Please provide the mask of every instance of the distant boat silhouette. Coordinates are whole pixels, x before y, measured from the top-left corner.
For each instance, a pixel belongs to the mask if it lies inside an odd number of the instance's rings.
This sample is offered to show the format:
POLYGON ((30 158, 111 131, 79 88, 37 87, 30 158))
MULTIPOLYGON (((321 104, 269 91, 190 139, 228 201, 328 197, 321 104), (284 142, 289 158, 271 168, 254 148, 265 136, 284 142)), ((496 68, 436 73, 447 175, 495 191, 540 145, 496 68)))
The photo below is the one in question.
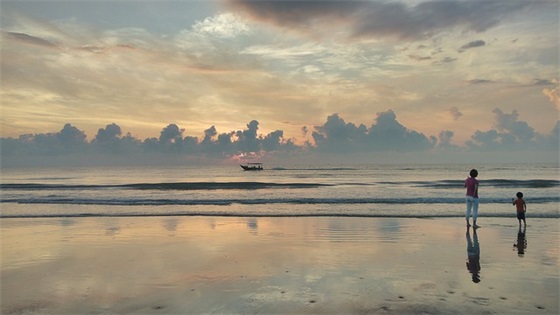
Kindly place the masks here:
POLYGON ((256 171, 263 170, 263 163, 245 163, 247 164, 243 164, 239 165, 244 169, 242 170, 251 171, 256 171))

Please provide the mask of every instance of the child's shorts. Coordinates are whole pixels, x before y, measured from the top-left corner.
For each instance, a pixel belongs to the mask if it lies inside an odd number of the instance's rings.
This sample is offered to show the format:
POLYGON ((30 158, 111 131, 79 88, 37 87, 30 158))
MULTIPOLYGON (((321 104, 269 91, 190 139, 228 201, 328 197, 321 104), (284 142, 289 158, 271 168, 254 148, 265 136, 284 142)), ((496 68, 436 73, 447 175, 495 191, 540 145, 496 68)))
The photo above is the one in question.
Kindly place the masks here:
POLYGON ((524 220, 525 218, 525 212, 517 212, 517 216, 518 220, 524 220))

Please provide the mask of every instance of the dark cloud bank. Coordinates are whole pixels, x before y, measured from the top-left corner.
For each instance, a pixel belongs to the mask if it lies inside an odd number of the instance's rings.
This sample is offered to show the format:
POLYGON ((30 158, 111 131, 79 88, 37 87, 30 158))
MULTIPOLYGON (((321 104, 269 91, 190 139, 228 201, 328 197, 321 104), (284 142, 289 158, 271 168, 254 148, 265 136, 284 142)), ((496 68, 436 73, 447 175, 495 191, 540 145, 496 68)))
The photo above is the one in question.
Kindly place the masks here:
POLYGON ((245 129, 220 134, 214 126, 206 129, 202 138, 185 135, 185 130, 172 123, 162 129, 158 138, 137 139, 129 133, 123 134, 121 127, 113 123, 99 129, 94 138, 89 142, 85 133, 71 124, 66 124, 59 132, 43 134, 27 134, 14 138, 0 138, 2 167, 49 165, 109 165, 213 163, 236 160, 240 157, 287 162, 292 159, 316 162, 321 160, 340 163, 351 162, 404 162, 408 163, 431 162, 459 162, 462 158, 466 163, 476 157, 482 162, 514 161, 519 162, 558 162, 559 124, 547 135, 540 134, 523 121, 519 121, 517 111, 508 114, 499 109, 494 109, 495 125, 491 130, 475 132, 465 146, 453 145, 453 131, 443 130, 436 136, 428 136, 407 128, 398 122, 395 113, 391 110, 377 114, 375 121, 370 127, 346 122, 337 114, 330 115, 323 125, 303 129, 310 131, 313 140, 299 146, 294 139, 284 139, 282 129, 264 135, 258 133, 259 122, 255 120, 248 123, 245 129))
POLYGON ((455 29, 480 33, 498 25, 515 15, 520 17, 534 9, 555 9, 550 1, 511 1, 497 0, 475 1, 453 0, 443 1, 439 0, 422 2, 415 5, 409 5, 401 1, 340 1, 318 0, 281 1, 225 0, 226 5, 255 20, 282 28, 310 34, 321 34, 325 25, 333 26, 338 25, 343 26, 347 30, 349 38, 366 38, 393 37, 404 40, 413 40, 426 38, 435 34, 455 29))

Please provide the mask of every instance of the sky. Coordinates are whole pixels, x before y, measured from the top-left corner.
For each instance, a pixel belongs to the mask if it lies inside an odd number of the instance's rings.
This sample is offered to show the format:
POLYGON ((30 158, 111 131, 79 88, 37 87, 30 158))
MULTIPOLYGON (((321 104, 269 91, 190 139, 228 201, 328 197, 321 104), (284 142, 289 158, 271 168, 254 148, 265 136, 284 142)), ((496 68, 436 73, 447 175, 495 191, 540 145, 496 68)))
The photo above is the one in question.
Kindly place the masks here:
POLYGON ((560 3, 553 0, 526 0, 262 1, 232 0, 200 1, 50 1, 4 1, 0 4, 1 123, 2 163, 20 155, 67 155, 77 150, 119 154, 157 151, 164 154, 240 156, 278 152, 350 155, 376 152, 380 154, 427 152, 444 160, 488 151, 496 161, 515 154, 523 159, 558 162, 560 3))

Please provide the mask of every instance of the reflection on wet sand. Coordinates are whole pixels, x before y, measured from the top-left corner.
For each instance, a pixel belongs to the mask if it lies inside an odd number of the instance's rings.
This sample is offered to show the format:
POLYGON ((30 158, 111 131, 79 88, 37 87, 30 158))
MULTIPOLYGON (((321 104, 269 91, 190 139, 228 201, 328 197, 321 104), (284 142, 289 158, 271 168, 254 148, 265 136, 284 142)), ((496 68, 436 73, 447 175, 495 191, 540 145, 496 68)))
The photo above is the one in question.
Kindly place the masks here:
POLYGON ((428 313, 449 314, 510 313, 513 300, 518 313, 558 314, 558 254, 555 242, 559 236, 556 223, 550 220, 534 221, 534 228, 543 232, 533 235, 531 252, 522 259, 511 259, 511 228, 504 219, 486 219, 484 231, 485 257, 484 285, 480 285, 480 249, 477 231, 467 231, 469 277, 465 276, 464 228, 462 221, 455 218, 432 220, 405 218, 283 217, 199 217, 98 218, 93 217, 72 219, 74 223, 61 225, 59 219, 8 219, 1 222, 2 245, 0 249, 1 314, 40 313, 169 314, 234 313, 297 314, 361 314, 382 313, 405 314, 428 313), (527 290, 527 283, 545 283, 527 290))
POLYGON ((481 271, 480 262, 480 249, 478 237, 476 229, 473 228, 473 237, 471 240, 470 227, 468 227, 466 235, 467 241, 467 250, 468 260, 466 264, 468 270, 472 276, 472 280, 474 283, 478 283, 481 281, 480 276, 480 269, 481 271))
POLYGON ((518 250, 517 251, 519 257, 523 257, 525 253, 525 249, 527 248, 526 232, 526 228, 521 229, 523 228, 520 227, 517 236, 516 243, 514 243, 514 250, 518 250))

